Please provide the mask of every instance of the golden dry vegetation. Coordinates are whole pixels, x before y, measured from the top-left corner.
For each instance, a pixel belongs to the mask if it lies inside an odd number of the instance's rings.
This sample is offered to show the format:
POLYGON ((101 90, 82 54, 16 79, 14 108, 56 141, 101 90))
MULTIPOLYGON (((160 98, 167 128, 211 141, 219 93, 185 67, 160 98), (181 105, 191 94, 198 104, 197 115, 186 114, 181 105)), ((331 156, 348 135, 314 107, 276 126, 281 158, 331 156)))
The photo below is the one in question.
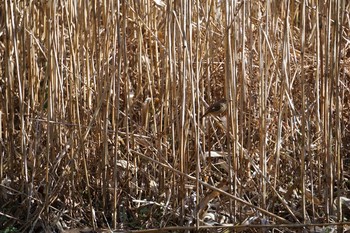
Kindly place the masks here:
POLYGON ((59 232, 87 226, 91 229, 142 232, 146 229, 159 229, 178 232, 219 232, 235 228, 237 232, 259 232, 268 229, 277 232, 326 232, 346 230, 350 216, 349 183, 350 156, 350 2, 345 0, 224 1, 220 0, 191 1, 151 0, 108 1, 4 0, 0 5, 0 232, 59 232), (228 112, 218 118, 210 117, 200 118, 208 105, 224 97, 229 100, 228 112))

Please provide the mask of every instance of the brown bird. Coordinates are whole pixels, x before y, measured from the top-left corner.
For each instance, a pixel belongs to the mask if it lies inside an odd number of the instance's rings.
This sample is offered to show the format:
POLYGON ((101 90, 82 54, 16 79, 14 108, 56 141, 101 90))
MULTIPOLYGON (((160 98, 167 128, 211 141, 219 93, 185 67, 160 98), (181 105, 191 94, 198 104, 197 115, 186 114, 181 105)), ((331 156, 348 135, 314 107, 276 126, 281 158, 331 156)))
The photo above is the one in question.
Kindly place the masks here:
POLYGON ((226 99, 222 99, 218 101, 209 106, 205 113, 202 115, 200 119, 208 115, 216 116, 220 115, 220 114, 225 112, 227 108, 227 103, 226 99))

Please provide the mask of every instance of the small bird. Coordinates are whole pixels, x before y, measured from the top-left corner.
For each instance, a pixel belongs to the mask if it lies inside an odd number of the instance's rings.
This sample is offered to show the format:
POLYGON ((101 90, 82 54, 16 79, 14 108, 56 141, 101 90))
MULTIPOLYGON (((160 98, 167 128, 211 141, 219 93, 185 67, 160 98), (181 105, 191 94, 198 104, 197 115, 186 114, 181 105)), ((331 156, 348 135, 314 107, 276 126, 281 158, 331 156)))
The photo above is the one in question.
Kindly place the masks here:
POLYGON ((226 99, 222 99, 218 101, 209 106, 205 113, 199 118, 201 119, 208 115, 216 116, 220 115, 220 114, 225 112, 227 108, 227 103, 226 99))

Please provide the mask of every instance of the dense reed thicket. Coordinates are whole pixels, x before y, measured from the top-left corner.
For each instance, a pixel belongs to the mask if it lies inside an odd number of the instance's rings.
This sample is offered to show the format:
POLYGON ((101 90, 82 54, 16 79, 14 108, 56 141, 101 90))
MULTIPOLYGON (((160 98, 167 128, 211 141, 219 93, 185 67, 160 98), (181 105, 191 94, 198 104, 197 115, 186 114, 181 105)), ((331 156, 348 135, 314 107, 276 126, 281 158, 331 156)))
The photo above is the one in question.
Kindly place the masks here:
POLYGON ((345 0, 221 1, 217 0, 193 1, 130 0, 126 1, 53 1, 5 0, 0 5, 0 229, 27 232, 57 232, 87 226, 93 229, 128 230, 162 229, 183 232, 197 229, 210 232, 236 228, 236 231, 253 232, 275 228, 280 232, 345 230, 350 216, 349 184, 350 149, 350 2, 345 0), (229 101, 228 111, 219 118, 210 117, 200 118, 208 105, 223 97, 229 101))

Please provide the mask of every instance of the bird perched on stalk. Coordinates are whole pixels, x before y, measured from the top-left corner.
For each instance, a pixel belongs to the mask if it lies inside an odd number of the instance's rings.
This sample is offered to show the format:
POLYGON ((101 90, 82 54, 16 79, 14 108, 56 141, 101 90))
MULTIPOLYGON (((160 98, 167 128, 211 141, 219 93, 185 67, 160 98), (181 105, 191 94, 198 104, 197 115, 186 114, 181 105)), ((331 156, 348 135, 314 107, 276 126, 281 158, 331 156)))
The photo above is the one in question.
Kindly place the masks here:
POLYGON ((213 116, 217 116, 223 113, 227 110, 227 103, 226 99, 222 99, 218 101, 209 106, 206 111, 200 118, 201 119, 206 116, 209 115, 213 116))

